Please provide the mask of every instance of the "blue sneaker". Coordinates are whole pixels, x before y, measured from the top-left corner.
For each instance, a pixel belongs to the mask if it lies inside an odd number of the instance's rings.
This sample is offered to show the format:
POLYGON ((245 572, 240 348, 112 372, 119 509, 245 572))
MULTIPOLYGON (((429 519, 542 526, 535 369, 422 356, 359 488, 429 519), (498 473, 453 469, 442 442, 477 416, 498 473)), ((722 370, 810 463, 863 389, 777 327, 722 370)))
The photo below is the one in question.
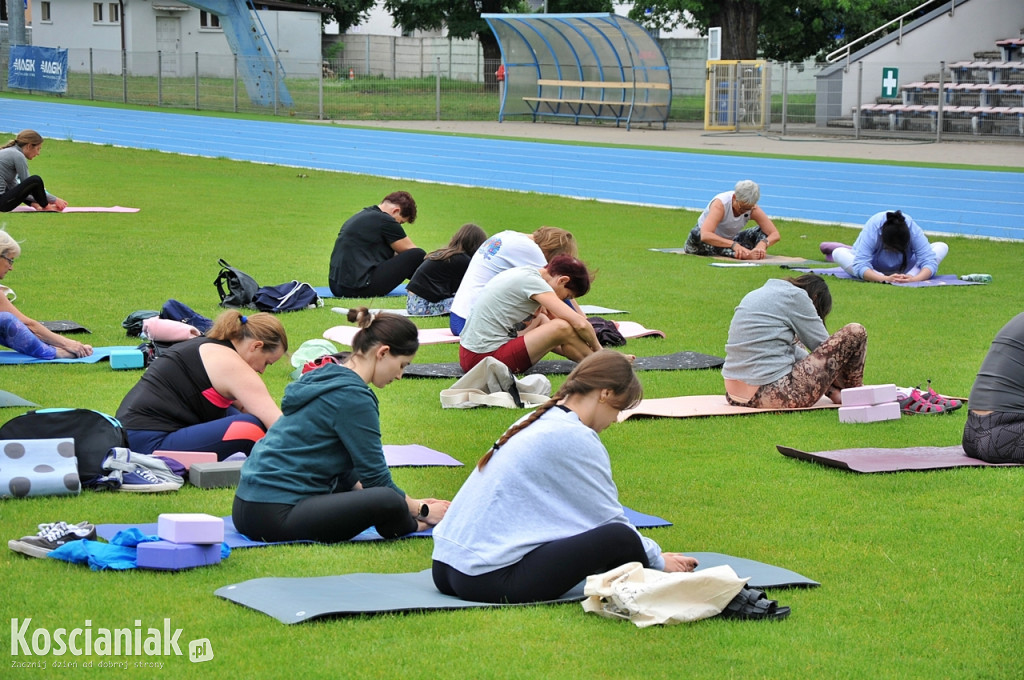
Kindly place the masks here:
POLYGON ((109 452, 102 465, 103 470, 109 472, 109 477, 121 480, 118 490, 127 492, 152 493, 178 490, 182 486, 183 480, 171 474, 175 481, 168 479, 163 479, 146 466, 135 461, 143 459, 142 454, 136 454, 123 447, 113 447, 109 452))

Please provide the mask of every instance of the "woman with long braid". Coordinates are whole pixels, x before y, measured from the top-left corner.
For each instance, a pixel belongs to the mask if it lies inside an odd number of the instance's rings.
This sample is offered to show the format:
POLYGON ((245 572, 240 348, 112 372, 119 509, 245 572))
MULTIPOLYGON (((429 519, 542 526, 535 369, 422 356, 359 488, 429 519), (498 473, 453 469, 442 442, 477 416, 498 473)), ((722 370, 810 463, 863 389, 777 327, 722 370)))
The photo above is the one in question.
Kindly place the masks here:
POLYGON ((634 561, 662 571, 693 571, 698 561, 678 553, 663 553, 656 542, 639 534, 624 515, 611 474, 610 458, 598 434, 617 419, 619 411, 639 403, 643 391, 627 357, 611 350, 601 350, 582 359, 551 400, 512 426, 480 460, 434 531, 433 580, 439 591, 468 600, 486 602, 531 602, 557 598, 587 577, 634 561))

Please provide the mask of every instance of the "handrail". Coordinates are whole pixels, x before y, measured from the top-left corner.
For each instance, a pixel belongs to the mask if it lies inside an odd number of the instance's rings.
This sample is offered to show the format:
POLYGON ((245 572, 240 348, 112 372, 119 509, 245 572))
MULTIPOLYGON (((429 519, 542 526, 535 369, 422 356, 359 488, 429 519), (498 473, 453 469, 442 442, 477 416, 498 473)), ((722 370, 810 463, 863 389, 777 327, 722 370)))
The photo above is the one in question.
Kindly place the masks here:
POLYGON ((926 0, 922 4, 853 41, 825 56, 826 63, 832 64, 845 57, 847 61, 846 67, 849 68, 849 61, 853 46, 861 43, 867 40, 867 39, 897 23, 899 24, 899 31, 898 44, 902 41, 903 27, 904 19, 930 5, 941 3, 950 2, 950 16, 954 16, 956 0, 926 0))

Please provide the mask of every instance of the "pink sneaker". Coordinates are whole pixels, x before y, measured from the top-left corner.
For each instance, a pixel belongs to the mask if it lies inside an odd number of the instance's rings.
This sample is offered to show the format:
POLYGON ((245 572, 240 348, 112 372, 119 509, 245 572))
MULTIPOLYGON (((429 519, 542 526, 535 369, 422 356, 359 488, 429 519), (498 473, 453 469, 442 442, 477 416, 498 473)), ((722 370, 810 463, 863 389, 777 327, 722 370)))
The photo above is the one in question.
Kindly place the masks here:
POLYGON ((927 392, 922 395, 925 400, 931 403, 937 404, 943 407, 944 412, 952 411, 962 407, 963 403, 961 400, 943 396, 937 393, 931 386, 931 382, 929 378, 927 392))

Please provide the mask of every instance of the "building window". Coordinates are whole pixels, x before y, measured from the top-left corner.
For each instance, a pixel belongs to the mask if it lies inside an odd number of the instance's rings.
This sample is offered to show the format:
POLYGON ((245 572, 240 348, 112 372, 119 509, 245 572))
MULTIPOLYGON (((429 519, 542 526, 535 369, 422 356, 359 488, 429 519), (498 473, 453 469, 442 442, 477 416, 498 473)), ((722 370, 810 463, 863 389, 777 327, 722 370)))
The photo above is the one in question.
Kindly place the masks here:
POLYGON ((103 21, 103 3, 93 3, 93 22, 98 23, 103 21))
POLYGON ((108 5, 109 11, 109 22, 117 24, 120 23, 120 8, 119 4, 115 3, 111 3, 108 5))
POLYGON ((200 12, 200 27, 206 29, 219 29, 221 28, 219 16, 202 10, 200 12))
POLYGON ((41 21, 46 22, 51 22, 51 2, 44 0, 40 4, 40 16, 41 21))

